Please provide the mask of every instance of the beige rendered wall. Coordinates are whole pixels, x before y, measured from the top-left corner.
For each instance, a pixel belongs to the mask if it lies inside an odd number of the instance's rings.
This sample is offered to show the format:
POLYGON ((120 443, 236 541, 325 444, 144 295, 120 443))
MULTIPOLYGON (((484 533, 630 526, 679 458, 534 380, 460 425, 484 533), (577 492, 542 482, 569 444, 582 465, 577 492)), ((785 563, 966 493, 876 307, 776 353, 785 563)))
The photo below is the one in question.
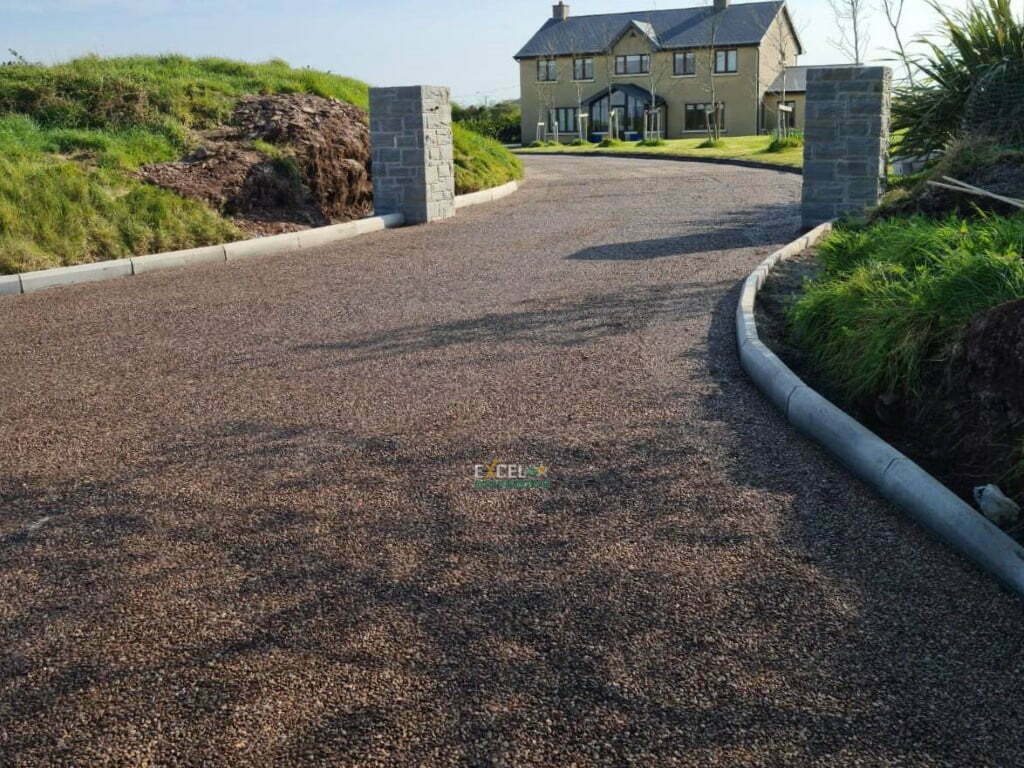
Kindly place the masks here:
MULTIPOLYGON (((594 60, 594 80, 587 82, 573 83, 573 56, 556 57, 559 80, 555 83, 539 83, 536 78, 537 69, 536 58, 520 61, 523 142, 528 143, 543 136, 537 136, 538 121, 547 122, 547 111, 552 108, 573 107, 608 87, 608 83, 635 83, 663 97, 667 103, 667 136, 671 138, 698 135, 684 131, 685 103, 711 103, 713 89, 715 99, 726 104, 726 135, 756 135, 761 127, 761 102, 781 70, 781 60, 785 58, 786 66, 796 66, 799 48, 787 14, 783 13, 776 18, 759 47, 751 46, 738 48, 739 70, 736 74, 711 74, 711 52, 707 49, 697 49, 697 76, 673 76, 673 51, 653 52, 650 41, 638 32, 629 33, 619 41, 609 56, 591 55, 594 60), (614 55, 651 54, 651 75, 619 76, 614 74, 614 55)), ((803 124, 802 111, 798 118, 799 126, 803 124)))
POLYGON ((527 144, 537 139, 538 121, 547 122, 546 114, 549 109, 561 107, 577 107, 578 103, 607 89, 609 83, 634 83, 649 91, 653 91, 667 102, 667 130, 669 138, 700 134, 684 133, 684 104, 689 103, 710 103, 714 92, 715 99, 726 104, 726 135, 748 135, 757 133, 760 94, 764 86, 760 84, 758 48, 752 47, 738 48, 738 73, 711 75, 709 53, 706 49, 697 51, 697 76, 673 76, 673 52, 663 51, 652 53, 648 41, 626 37, 614 48, 611 56, 591 56, 594 60, 594 80, 575 84, 572 80, 574 57, 556 57, 559 80, 555 83, 537 82, 537 59, 520 61, 523 142, 527 144), (614 56, 640 53, 652 55, 651 75, 614 75, 614 56))
MULTIPOLYGON (((805 93, 787 93, 785 100, 795 102, 795 130, 804 131, 805 121, 805 106, 806 102, 805 93)), ((781 95, 769 93, 765 95, 765 103, 766 107, 765 120, 766 130, 770 131, 774 129, 776 125, 777 113, 776 109, 781 95)))

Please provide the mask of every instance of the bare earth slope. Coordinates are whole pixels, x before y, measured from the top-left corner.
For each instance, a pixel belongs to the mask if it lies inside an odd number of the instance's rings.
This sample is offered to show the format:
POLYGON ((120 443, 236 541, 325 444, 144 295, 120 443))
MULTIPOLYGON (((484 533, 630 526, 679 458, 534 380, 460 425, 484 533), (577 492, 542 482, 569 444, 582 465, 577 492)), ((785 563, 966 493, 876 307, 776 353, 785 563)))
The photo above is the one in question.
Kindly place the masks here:
POLYGON ((733 317, 740 280, 775 246, 793 237, 800 178, 770 171, 618 159, 528 158, 529 182, 518 195, 445 223, 386 232, 303 254, 83 286, 4 301, 0 343, 0 760, 1 764, 370 765, 1008 765, 1018 762, 1024 740, 1017 723, 1024 658, 1020 604, 868 492, 791 429, 747 383, 736 361, 733 317), (552 491, 472 491, 471 466, 496 459, 551 466, 552 491))

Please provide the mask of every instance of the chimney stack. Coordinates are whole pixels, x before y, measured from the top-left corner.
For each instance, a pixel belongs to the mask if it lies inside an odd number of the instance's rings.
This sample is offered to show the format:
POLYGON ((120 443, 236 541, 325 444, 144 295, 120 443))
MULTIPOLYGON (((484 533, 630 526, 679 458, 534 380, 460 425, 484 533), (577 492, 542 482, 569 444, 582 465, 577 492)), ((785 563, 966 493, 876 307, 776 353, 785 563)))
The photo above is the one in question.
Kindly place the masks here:
POLYGON ((560 21, 566 21, 569 17, 570 7, 563 2, 560 1, 558 4, 553 6, 553 19, 560 21))
POLYGON ((714 0, 714 6, 716 11, 721 11, 727 9, 730 5, 730 0, 714 0))

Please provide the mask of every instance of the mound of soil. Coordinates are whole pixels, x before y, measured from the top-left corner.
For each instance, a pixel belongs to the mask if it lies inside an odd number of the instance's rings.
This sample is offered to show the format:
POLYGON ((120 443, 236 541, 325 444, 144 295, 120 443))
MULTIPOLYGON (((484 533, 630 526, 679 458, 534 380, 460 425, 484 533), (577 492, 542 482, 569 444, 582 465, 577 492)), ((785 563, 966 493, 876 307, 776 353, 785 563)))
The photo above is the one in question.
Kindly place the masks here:
POLYGON ((372 184, 370 174, 370 139, 366 113, 355 106, 309 94, 278 94, 248 97, 237 105, 229 125, 201 134, 199 149, 181 161, 147 166, 141 170, 142 179, 190 198, 200 199, 237 220, 240 227, 254 234, 267 234, 365 217, 372 213, 372 184), (256 140, 275 145, 273 157, 253 147, 256 140))
POLYGON ((947 156, 922 180, 912 188, 891 193, 875 215, 883 217, 918 213, 937 218, 955 214, 965 217, 977 215, 978 211, 991 212, 1001 215, 1012 215, 1020 212, 1019 208, 993 199, 932 186, 927 180, 942 182, 947 175, 995 194, 1016 199, 1024 199, 1024 151, 1007 149, 981 142, 976 145, 967 144, 952 148, 947 156))

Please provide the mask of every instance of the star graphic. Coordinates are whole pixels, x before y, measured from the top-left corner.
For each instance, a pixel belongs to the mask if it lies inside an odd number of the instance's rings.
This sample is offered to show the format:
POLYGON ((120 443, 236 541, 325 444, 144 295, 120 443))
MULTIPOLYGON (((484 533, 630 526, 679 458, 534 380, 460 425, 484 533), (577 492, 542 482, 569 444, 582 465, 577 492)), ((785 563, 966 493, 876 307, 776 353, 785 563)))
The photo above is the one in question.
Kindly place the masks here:
POLYGON ((550 468, 546 466, 540 465, 536 467, 538 477, 546 477, 547 473, 550 468))
POLYGON ((496 479, 496 470, 501 460, 494 460, 487 468, 485 479, 496 479))

